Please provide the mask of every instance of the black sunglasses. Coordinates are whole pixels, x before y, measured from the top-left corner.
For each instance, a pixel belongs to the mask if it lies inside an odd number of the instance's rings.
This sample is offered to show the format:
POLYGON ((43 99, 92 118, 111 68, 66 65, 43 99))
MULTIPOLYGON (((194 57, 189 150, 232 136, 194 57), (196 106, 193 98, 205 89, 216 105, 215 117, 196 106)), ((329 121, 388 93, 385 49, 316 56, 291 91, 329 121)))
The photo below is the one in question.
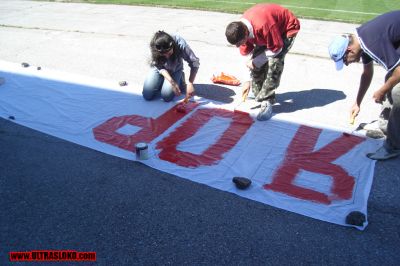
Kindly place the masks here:
POLYGON ((171 41, 170 43, 156 44, 155 47, 156 48, 158 52, 165 52, 169 51, 172 47, 173 43, 171 41))

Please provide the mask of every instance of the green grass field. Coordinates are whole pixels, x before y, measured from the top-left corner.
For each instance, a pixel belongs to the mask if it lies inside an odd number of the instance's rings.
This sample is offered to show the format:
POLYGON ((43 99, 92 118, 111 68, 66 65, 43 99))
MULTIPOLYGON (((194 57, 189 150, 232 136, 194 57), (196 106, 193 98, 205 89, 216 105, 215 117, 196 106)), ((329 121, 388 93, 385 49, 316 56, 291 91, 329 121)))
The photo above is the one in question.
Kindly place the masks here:
MULTIPOLYGON (((273 2, 283 5, 293 11, 298 17, 323 20, 331 20, 358 23, 362 23, 375 17, 380 14, 393 10, 400 9, 400 0, 277 0, 273 2)), ((82 0, 73 2, 80 2, 110 4, 143 5, 182 8, 195 9, 233 13, 240 13, 257 3, 267 2, 265 1, 249 0, 245 1, 233 0, 176 0, 169 1, 161 0, 82 0)), ((64 2, 71 2, 67 0, 64 2)))

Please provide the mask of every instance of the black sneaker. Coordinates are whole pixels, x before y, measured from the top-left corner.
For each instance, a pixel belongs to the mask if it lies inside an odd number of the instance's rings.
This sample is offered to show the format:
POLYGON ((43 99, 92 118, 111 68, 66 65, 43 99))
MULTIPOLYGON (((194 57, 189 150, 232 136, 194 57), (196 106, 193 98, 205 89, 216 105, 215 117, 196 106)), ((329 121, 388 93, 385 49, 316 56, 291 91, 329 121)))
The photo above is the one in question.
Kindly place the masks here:
POLYGON ((376 152, 367 154, 367 157, 374 160, 385 160, 390 159, 396 157, 400 155, 400 150, 392 149, 388 149, 384 146, 383 146, 376 151, 376 152))

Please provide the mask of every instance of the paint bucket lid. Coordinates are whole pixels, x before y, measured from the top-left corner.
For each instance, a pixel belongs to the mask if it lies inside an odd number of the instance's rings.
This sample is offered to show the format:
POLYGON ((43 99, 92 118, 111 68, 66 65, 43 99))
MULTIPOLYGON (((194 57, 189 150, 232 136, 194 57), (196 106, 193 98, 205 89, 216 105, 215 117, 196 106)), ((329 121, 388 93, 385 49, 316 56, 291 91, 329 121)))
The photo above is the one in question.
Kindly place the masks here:
POLYGON ((141 150, 147 149, 147 144, 143 142, 139 142, 141 143, 138 143, 135 145, 136 149, 141 150))

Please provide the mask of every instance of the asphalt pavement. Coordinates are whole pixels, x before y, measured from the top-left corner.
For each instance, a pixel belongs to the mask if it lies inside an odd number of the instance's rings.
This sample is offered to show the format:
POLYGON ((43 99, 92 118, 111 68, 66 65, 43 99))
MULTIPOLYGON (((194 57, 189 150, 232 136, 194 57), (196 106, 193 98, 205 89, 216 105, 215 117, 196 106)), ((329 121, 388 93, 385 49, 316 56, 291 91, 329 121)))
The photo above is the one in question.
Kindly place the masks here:
MULTIPOLYGON (((9 251, 43 250, 62 250, 96 251, 97 263, 78 263, 78 265, 343 265, 397 265, 400 260, 400 158, 377 163, 368 205, 368 227, 363 231, 324 222, 275 208, 155 170, 139 163, 111 156, 17 125, 11 120, 0 119, 0 264, 9 266, 8 255, 9 251)), ((2 0, 0 4, 0 60, 18 63, 27 62, 35 66, 85 75, 116 83, 125 79, 133 90, 141 88, 148 58, 148 42, 155 31, 162 29, 183 35, 202 61, 196 84, 209 84, 213 73, 224 71, 244 80, 247 75, 243 59, 235 48, 227 45, 224 34, 225 25, 240 16, 211 12, 133 6, 2 0)), ((344 23, 301 20, 302 29, 288 57, 277 99, 293 99, 297 105, 281 117, 292 121, 312 123, 328 127, 346 127, 348 122, 348 110, 355 98, 361 66, 357 64, 337 73, 327 55, 327 44, 334 35, 353 31, 357 25, 344 23), (322 94, 328 89, 335 93, 340 89, 343 96, 322 94)), ((358 122, 374 121, 380 108, 370 100, 371 89, 365 98, 358 122)), ((379 87, 386 73, 377 66, 372 87, 379 87)))

